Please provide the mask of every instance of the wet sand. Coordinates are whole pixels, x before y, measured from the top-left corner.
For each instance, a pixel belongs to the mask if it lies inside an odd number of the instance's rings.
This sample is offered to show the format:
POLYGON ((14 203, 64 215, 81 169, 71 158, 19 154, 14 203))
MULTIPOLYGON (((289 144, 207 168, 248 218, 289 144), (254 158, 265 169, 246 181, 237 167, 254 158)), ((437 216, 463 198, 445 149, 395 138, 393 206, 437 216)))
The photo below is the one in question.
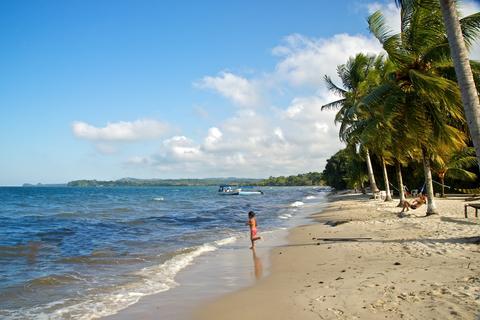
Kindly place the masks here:
POLYGON ((194 312, 200 306, 229 293, 254 285, 259 281, 268 276, 270 267, 269 260, 269 255, 272 249, 286 244, 287 230, 278 230, 273 232, 259 232, 267 240, 257 241, 257 249, 253 251, 249 249, 250 243, 247 237, 238 240, 234 244, 223 246, 217 251, 199 257, 194 264, 179 273, 175 279, 179 286, 164 292, 140 298, 140 301, 116 314, 102 319, 117 320, 144 319, 185 320, 197 318, 194 312))
POLYGON ((399 215, 401 210, 395 206, 399 201, 389 202, 368 199, 365 195, 339 195, 333 197, 328 209, 314 217, 318 223, 295 228, 289 233, 288 244, 273 249, 271 253, 271 273, 254 285, 212 300, 201 305, 192 315, 192 319, 416 319, 480 319, 480 219, 476 219, 472 213, 467 220, 464 216, 464 199, 435 199, 440 215, 425 217, 425 207, 399 215))

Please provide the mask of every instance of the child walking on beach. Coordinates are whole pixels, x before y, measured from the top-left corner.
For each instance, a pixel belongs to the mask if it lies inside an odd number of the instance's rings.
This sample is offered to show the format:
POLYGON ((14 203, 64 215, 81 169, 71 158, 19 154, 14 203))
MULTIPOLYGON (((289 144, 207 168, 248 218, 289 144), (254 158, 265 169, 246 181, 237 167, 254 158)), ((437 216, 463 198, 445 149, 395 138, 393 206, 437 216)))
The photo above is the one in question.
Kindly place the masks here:
POLYGON ((250 231, 250 235, 252 247, 251 245, 250 249, 254 249, 255 245, 255 241, 256 241, 262 238, 259 236, 257 236, 257 222, 255 218, 255 213, 252 211, 251 210, 248 214, 249 221, 248 219, 247 225, 249 225, 250 231))

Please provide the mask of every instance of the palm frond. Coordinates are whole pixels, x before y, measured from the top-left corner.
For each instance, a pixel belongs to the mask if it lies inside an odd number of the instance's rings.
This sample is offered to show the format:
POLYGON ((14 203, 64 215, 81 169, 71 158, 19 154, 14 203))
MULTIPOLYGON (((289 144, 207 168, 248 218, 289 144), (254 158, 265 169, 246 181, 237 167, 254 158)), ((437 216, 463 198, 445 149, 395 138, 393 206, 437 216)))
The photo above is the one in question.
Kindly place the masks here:
POLYGON ((462 32, 467 48, 470 48, 478 38, 480 34, 480 12, 471 15, 460 19, 460 21, 462 32))
POLYGON ((332 91, 336 94, 341 95, 339 96, 344 96, 346 92, 347 91, 337 86, 332 80, 330 76, 325 75, 324 78, 324 80, 327 86, 328 91, 332 91))
POLYGON ((451 178, 462 180, 467 180, 474 181, 477 179, 477 175, 475 173, 459 168, 449 168, 446 173, 446 177, 447 176, 451 178))
POLYGON ((434 101, 439 103, 431 105, 438 105, 444 108, 446 112, 449 112, 451 116, 458 120, 462 120, 464 117, 460 101, 461 101, 460 92, 457 84, 454 82, 445 78, 429 75, 417 70, 411 69, 409 72, 410 79, 418 95, 426 101, 434 101))
POLYGON ((385 17, 384 17, 382 12, 378 10, 368 17, 368 22, 370 31, 374 34, 374 35, 382 44, 382 46, 385 42, 387 40, 393 36, 393 31, 386 25, 385 21, 385 17))
POLYGON ((333 110, 341 108, 344 104, 345 103, 345 99, 340 99, 326 104, 320 107, 322 111, 327 110, 333 110))

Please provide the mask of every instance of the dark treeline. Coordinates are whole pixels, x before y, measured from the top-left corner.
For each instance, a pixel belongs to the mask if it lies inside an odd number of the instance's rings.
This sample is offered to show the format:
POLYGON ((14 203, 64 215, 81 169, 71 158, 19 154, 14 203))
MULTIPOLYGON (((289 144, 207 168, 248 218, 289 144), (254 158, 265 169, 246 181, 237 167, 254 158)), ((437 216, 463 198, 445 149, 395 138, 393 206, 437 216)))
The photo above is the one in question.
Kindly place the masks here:
POLYGON ((322 174, 318 172, 310 172, 308 173, 288 176, 270 177, 267 179, 263 180, 258 183, 259 186, 302 186, 321 185, 325 185, 322 174))
MULTIPOLYGON (((339 151, 334 155, 328 159, 325 169, 322 174, 326 184, 338 190, 352 189, 363 190, 369 186, 368 181, 367 167, 364 160, 361 155, 348 148, 339 151)), ((409 191, 415 189, 420 191, 424 186, 425 181, 422 164, 418 161, 402 166, 403 182, 409 191)), ((480 179, 473 180, 457 179, 446 175, 444 183, 446 193, 459 193, 461 189, 472 189, 477 188, 480 183, 480 179)), ((385 190, 385 186, 382 178, 381 169, 381 163, 376 157, 372 157, 372 164, 375 174, 375 178, 380 189, 385 190)), ((390 165, 387 169, 390 178, 390 187, 396 195, 398 192, 398 183, 394 167, 390 165)), ((435 193, 441 193, 441 184, 439 176, 441 169, 433 166, 432 171, 435 193)), ((476 164, 464 169, 476 174, 480 178, 480 173, 476 164)))

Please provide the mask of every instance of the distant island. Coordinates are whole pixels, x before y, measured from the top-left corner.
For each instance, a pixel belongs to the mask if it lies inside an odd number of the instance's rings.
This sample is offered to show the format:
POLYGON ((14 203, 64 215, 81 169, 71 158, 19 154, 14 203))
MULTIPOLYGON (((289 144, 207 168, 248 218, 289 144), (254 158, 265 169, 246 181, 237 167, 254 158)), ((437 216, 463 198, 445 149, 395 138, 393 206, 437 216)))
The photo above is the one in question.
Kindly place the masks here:
POLYGON ((216 178, 194 179, 147 179, 125 178, 117 180, 106 181, 94 180, 77 180, 68 182, 66 186, 73 187, 144 187, 167 186, 216 186, 221 184, 242 185, 256 185, 263 179, 235 178, 216 178))
POLYGON ((29 183, 25 183, 21 186, 26 187, 64 187, 68 185, 64 183, 63 184, 59 183, 60 184, 44 184, 40 183, 34 184, 29 183))
POLYGON ((168 186, 216 186, 225 184, 230 185, 243 186, 247 185, 264 186, 304 186, 325 185, 323 174, 318 172, 310 172, 308 173, 288 176, 270 177, 266 179, 248 178, 238 178, 234 177, 222 178, 184 179, 148 179, 126 178, 115 180, 106 180, 84 179, 71 181, 65 184, 44 184, 40 183, 34 184, 24 182, 23 187, 145 187, 168 186))

